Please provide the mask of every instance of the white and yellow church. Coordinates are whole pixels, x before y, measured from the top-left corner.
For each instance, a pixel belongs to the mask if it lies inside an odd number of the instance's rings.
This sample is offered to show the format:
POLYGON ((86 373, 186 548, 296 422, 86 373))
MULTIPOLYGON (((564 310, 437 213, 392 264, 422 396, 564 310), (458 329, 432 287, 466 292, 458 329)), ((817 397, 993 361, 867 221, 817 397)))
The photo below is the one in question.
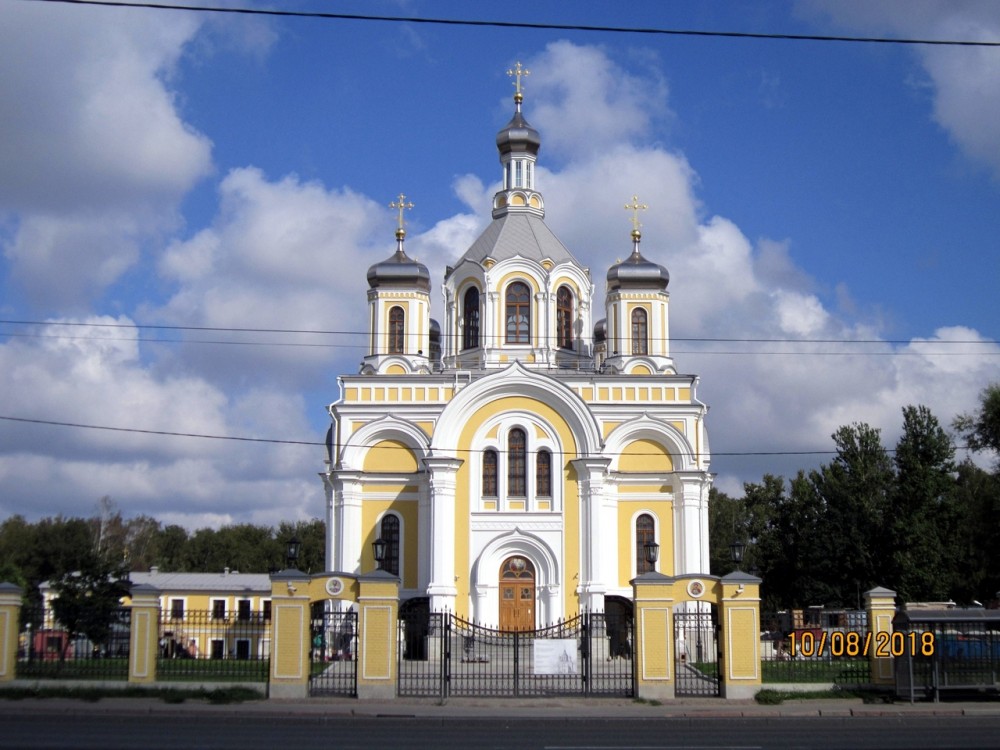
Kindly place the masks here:
POLYGON ((391 205, 400 211, 395 253, 368 269, 368 343, 360 374, 340 377, 340 397, 328 408, 332 419, 325 472, 328 570, 360 574, 376 569, 374 541, 385 542, 381 567, 400 578, 402 600, 509 629, 532 629, 581 612, 629 605, 631 578, 653 569, 670 576, 709 573, 708 514, 710 452, 705 424, 707 408, 697 397, 698 377, 679 373, 670 352, 668 270, 643 255, 638 212, 645 207, 632 197, 631 253, 608 269, 602 301, 590 273, 545 224, 545 202, 535 178, 541 137, 522 115, 521 69, 518 65, 513 117, 496 135, 503 181, 493 200, 491 224, 443 276, 443 326, 431 318, 431 280, 427 268, 405 253, 404 196, 391 205), (651 564, 645 551, 648 542, 659 544, 658 562, 651 564))

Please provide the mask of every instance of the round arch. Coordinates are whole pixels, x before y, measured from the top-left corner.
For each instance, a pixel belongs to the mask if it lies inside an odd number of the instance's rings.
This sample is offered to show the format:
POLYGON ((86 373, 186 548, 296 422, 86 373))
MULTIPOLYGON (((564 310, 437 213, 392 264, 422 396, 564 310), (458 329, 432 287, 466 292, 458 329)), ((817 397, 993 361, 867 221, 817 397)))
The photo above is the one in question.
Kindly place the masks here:
POLYGON ((342 449, 340 459, 341 468, 347 470, 361 470, 368 452, 376 444, 385 440, 395 440, 407 446, 413 452, 419 467, 422 459, 429 456, 430 448, 427 436, 421 429, 410 423, 390 415, 387 415, 363 426, 350 436, 349 444, 342 449))
POLYGON ((638 439, 648 439, 663 445, 669 454, 673 463, 673 471, 695 471, 699 469, 693 447, 687 438, 673 424, 644 414, 642 416, 621 424, 608 435, 604 449, 611 460, 610 470, 618 471, 619 458, 628 444, 638 439))
POLYGON ((538 598, 536 609, 539 623, 553 622, 563 616, 561 595, 559 561, 553 550, 540 538, 519 528, 496 537, 485 546, 474 563, 471 573, 473 588, 473 617, 480 622, 497 622, 499 618, 498 583, 500 568, 507 558, 517 555, 527 558, 535 568, 535 585, 538 598))

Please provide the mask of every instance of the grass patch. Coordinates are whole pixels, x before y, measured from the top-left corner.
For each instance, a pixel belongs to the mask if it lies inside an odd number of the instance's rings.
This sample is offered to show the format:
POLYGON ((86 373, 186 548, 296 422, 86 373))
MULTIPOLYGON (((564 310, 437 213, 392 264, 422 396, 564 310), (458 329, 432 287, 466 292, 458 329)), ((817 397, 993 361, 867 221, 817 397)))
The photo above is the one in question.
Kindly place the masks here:
POLYGON ((790 660, 779 661, 763 660, 762 665, 762 682, 767 683, 858 682, 868 682, 870 673, 869 662, 865 659, 839 659, 834 661, 790 660))
POLYGON ((216 704, 238 703, 251 700, 258 700, 264 698, 262 694, 252 689, 238 686, 210 690, 200 689, 184 689, 129 687, 121 689, 99 688, 82 688, 48 686, 36 688, 15 687, 7 688, 0 688, 0 699, 9 700, 67 698, 91 702, 97 702, 104 698, 157 698, 167 703, 177 704, 189 700, 201 700, 216 704))
POLYGON ((657 706, 662 706, 662 701, 655 699, 648 699, 639 697, 633 698, 633 702, 644 705, 657 706))

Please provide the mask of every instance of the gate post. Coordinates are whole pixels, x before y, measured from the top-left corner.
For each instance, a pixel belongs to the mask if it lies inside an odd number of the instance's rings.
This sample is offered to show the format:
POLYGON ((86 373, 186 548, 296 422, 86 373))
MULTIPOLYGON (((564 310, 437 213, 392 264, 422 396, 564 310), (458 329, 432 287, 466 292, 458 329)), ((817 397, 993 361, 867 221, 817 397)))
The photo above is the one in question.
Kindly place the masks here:
POLYGON ((635 680, 635 694, 637 698, 662 700, 675 698, 675 681, 673 651, 673 614, 674 598, 672 588, 675 579, 656 572, 647 572, 631 580, 635 609, 635 637, 633 661, 635 680))
POLYGON ((721 594, 719 605, 721 650, 722 658, 720 666, 721 696, 727 699, 750 699, 759 691, 762 683, 760 650, 759 586, 761 579, 738 570, 720 578, 721 594))
POLYGON ((272 640, 268 694, 269 698, 300 699, 308 697, 311 662, 309 657, 311 644, 310 621, 310 601, 309 588, 311 577, 300 571, 287 569, 271 575, 272 622, 271 626, 272 640))
POLYGON ((148 684, 156 681, 157 669, 157 658, 159 654, 160 622, 161 611, 160 600, 160 590, 150 584, 137 584, 131 588, 130 621, 130 641, 128 667, 128 683, 148 684))
MULTIPOLYGON (((18 653, 20 622, 20 614, 22 603, 22 589, 13 583, 0 583, 0 682, 12 681, 16 675, 16 666, 18 653)), ((26 649, 30 649, 33 644, 27 642, 26 649)))
POLYGON ((890 642, 879 633, 891 634, 893 630, 893 620, 895 613, 895 592, 884 587, 877 587, 866 592, 865 597, 869 632, 871 632, 873 645, 869 650, 870 678, 874 685, 894 684, 893 659, 889 656, 877 656, 877 653, 884 653, 892 649, 878 649, 877 644, 890 642))
POLYGON ((358 619, 360 660, 357 681, 357 694, 359 699, 392 699, 397 695, 398 643, 398 620, 399 578, 383 570, 377 570, 372 573, 359 576, 358 619))

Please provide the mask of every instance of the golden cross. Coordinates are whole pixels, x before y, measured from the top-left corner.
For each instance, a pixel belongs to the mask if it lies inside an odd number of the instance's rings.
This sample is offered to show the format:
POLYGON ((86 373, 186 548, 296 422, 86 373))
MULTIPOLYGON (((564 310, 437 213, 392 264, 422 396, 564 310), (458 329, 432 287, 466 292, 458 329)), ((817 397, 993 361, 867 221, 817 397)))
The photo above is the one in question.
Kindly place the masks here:
POLYGON ((522 64, 518 61, 512 70, 508 68, 507 75, 516 78, 515 82, 516 92, 516 98, 522 98, 521 81, 522 77, 530 76, 530 71, 522 66, 522 64))
POLYGON ((641 210, 647 210, 648 206, 645 204, 640 204, 636 195, 632 195, 632 204, 627 204, 623 207, 627 210, 631 210, 633 214, 631 220, 633 227, 633 232, 638 232, 641 226, 638 217, 638 212, 641 210))
POLYGON ((391 202, 389 205, 390 208, 398 210, 398 225, 397 230, 404 230, 404 210, 412 209, 415 205, 411 202, 405 202, 406 195, 400 193, 397 201, 391 202))

